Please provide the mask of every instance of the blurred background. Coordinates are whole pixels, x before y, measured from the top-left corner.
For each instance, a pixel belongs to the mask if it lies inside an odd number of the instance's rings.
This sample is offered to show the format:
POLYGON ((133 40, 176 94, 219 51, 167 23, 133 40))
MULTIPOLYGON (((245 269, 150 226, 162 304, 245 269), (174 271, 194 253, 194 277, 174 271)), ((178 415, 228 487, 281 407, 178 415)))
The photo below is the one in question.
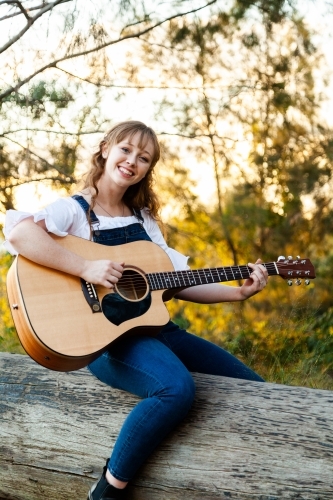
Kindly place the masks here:
MULTIPOLYGON (((2 71, 0 77, 0 221, 3 227, 5 210, 14 209, 32 212, 61 196, 71 195, 90 164, 90 157, 105 132, 116 122, 128 119, 141 120, 155 129, 163 146, 162 159, 156 168, 156 178, 163 209, 164 231, 169 244, 190 257, 189 263, 192 268, 240 265, 262 258, 266 262, 276 261, 280 255, 312 259, 317 276, 310 285, 290 286, 279 277, 272 277, 263 292, 244 303, 199 305, 173 300, 166 305, 178 324, 226 348, 271 382, 333 390, 333 234, 333 79, 333 43, 330 30, 333 18, 333 1, 235 0, 174 0, 169 1, 133 0, 55 0, 0 1, 0 54, 2 71)), ((13 257, 0 248, 0 351, 23 352, 15 332, 6 296, 6 275, 13 257)))

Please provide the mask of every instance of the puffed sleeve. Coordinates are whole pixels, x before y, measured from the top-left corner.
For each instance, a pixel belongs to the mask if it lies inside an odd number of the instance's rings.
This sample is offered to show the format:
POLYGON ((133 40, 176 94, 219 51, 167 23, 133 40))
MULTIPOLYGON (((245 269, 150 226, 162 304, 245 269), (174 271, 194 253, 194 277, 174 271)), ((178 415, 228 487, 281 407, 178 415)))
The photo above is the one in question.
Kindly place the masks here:
POLYGON ((60 198, 53 203, 33 214, 27 212, 12 210, 7 210, 4 227, 4 231, 5 241, 3 245, 7 251, 14 255, 17 253, 7 239, 12 229, 21 221, 29 217, 33 217, 34 223, 44 219, 48 231, 58 236, 65 236, 69 233, 83 237, 89 237, 89 228, 83 211, 79 206, 77 202, 71 198, 60 198))
POLYGON ((177 271, 187 270, 190 269, 187 263, 189 258, 190 257, 184 255, 172 248, 168 246, 165 240, 157 223, 149 214, 147 210, 141 210, 144 220, 144 225, 147 232, 150 237, 154 243, 158 244, 167 254, 172 262, 175 269, 177 271))

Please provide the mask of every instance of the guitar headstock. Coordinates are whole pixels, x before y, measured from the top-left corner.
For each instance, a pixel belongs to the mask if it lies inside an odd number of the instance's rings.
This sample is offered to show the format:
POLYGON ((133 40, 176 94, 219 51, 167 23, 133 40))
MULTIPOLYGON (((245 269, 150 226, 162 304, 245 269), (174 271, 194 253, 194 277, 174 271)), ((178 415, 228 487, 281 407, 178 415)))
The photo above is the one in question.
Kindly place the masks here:
POLYGON ((288 284, 290 287, 293 283, 293 279, 296 285, 300 285, 303 278, 305 284, 307 285, 311 284, 309 280, 316 278, 315 270, 313 265, 309 259, 303 259, 299 257, 295 259, 291 257, 285 258, 284 256, 280 256, 276 264, 280 276, 284 279, 288 279, 288 284))

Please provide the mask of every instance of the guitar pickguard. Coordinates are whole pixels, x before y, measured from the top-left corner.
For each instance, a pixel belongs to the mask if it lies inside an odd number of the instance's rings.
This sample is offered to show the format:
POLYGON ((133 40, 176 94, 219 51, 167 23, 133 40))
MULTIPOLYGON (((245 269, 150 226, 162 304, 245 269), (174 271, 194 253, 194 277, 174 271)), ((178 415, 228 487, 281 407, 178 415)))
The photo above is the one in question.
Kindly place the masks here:
POLYGON ((104 296, 101 303, 103 313, 108 320, 113 324, 117 326, 128 320, 139 317, 146 313, 149 309, 151 305, 151 293, 147 294, 144 299, 136 301, 129 301, 124 298, 117 293, 111 293, 104 296))

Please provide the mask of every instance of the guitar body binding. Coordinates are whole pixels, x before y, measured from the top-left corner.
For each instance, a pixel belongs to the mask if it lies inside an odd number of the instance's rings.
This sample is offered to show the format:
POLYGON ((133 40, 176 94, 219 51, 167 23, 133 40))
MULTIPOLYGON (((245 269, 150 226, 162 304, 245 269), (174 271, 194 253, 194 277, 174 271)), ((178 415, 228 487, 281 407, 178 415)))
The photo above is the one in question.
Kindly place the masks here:
POLYGON ((107 349, 109 345, 124 336, 141 335, 156 335, 168 322, 170 318, 163 300, 164 289, 151 292, 145 274, 163 269, 174 271, 173 265, 166 253, 157 245, 149 241, 140 241, 114 247, 103 245, 70 235, 63 238, 49 234, 59 245, 89 260, 107 259, 117 262, 131 262, 136 265, 126 266, 122 277, 113 291, 98 285, 93 285, 101 311, 95 311, 87 302, 81 283, 80 278, 37 264, 19 255, 15 259, 7 275, 7 291, 10 308, 18 336, 24 349, 36 362, 50 369, 61 371, 77 370, 89 364, 107 349))

